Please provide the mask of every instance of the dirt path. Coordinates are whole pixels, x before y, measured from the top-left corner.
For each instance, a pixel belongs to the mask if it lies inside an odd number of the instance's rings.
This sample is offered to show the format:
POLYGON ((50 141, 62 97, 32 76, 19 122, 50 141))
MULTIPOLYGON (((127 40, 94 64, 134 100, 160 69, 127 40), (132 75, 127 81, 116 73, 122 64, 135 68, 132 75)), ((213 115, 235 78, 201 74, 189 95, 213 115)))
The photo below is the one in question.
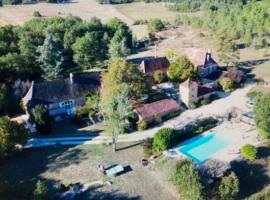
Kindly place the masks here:
POLYGON ((113 6, 109 5, 101 5, 94 0, 74 0, 69 3, 57 4, 41 3, 26 5, 16 5, 0 7, 0 25, 10 24, 14 24, 19 25, 31 19, 34 11, 38 11, 45 17, 60 16, 64 17, 70 15, 78 16, 85 20, 88 20, 95 16, 99 18, 105 22, 114 17, 117 17, 124 21, 129 25, 132 24, 132 20, 131 20, 116 10, 113 6))

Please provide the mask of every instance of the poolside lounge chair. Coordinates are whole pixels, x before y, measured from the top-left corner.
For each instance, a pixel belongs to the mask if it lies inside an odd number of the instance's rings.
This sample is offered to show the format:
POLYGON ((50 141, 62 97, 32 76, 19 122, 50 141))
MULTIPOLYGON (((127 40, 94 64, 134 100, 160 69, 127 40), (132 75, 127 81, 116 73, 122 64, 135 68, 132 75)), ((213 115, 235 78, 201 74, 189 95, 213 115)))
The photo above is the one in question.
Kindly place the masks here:
POLYGON ((119 173, 124 171, 124 169, 122 165, 117 165, 107 170, 105 170, 105 173, 108 175, 114 176, 118 174, 119 173))

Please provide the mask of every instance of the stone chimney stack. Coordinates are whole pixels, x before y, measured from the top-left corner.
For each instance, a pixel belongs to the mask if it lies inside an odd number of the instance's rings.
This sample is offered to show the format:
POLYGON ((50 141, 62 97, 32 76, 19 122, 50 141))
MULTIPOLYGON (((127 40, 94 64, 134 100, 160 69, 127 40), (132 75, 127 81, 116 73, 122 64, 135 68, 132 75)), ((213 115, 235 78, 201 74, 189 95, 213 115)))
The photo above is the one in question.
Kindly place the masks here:
POLYGON ((70 81, 72 85, 73 83, 73 73, 70 73, 70 81))

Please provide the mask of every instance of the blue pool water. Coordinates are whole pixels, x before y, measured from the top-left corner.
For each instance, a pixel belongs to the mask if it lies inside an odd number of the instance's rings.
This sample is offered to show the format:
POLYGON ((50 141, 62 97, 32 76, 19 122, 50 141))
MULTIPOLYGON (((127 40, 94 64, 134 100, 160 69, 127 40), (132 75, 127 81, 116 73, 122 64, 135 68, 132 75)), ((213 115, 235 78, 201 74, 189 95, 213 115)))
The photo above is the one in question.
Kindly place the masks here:
POLYGON ((212 156, 219 151, 224 148, 229 144, 229 141, 223 137, 217 136, 215 132, 210 132, 209 134, 198 136, 185 142, 180 145, 183 146, 179 148, 179 151, 183 154, 190 158, 197 164, 201 164, 212 156))

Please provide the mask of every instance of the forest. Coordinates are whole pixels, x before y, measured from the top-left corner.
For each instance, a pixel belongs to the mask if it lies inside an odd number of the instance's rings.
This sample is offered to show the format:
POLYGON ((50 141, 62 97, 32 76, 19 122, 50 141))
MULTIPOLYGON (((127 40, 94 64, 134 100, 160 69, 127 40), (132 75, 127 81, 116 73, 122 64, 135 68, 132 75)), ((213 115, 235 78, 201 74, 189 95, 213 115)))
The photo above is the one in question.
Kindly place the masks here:
POLYGON ((24 89, 26 88, 24 80, 38 80, 40 79, 51 80, 63 77, 71 71, 81 71, 85 69, 96 68, 101 68, 106 66, 106 62, 109 58, 126 56, 132 48, 133 44, 132 34, 128 26, 117 18, 111 19, 108 23, 104 24, 97 18, 93 18, 89 21, 84 21, 78 17, 70 16, 65 18, 55 17, 49 19, 39 18, 35 18, 27 22, 22 26, 16 26, 8 25, 0 28, 0 111, 7 107, 6 102, 12 102, 11 100, 7 101, 7 96, 13 95, 7 91, 17 91, 16 95, 17 99, 21 98, 20 94, 25 92, 24 89))

